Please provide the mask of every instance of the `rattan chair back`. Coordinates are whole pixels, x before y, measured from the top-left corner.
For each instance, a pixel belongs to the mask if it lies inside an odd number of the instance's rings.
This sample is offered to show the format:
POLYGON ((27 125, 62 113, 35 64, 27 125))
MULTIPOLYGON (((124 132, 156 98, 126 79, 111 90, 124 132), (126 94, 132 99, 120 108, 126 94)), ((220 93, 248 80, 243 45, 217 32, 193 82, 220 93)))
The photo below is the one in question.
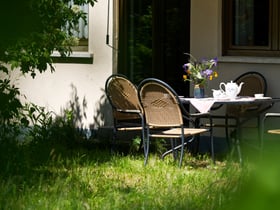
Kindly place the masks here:
POLYGON ((139 114, 137 113, 143 113, 143 110, 140 103, 138 96, 137 87, 127 78, 123 75, 118 74, 114 74, 109 77, 106 82, 105 87, 105 91, 108 99, 113 109, 113 114, 115 119, 122 120, 131 119, 135 119, 139 118, 139 114))
POLYGON ((257 72, 255 72, 249 71, 251 72, 247 72, 239 76, 235 81, 235 82, 239 84, 242 82, 244 82, 244 84, 239 94, 241 96, 254 96, 254 94, 259 93, 263 93, 265 96, 267 89, 267 85, 266 80, 263 75, 257 72))
POLYGON ((148 126, 165 127, 175 126, 179 126, 183 125, 183 120, 180 108, 177 94, 173 92, 173 90, 166 85, 162 84, 159 80, 151 80, 145 83, 140 89, 139 94, 141 100, 142 106, 144 110, 146 119, 146 123, 148 126))
MULTIPOLYGON (((267 88, 267 84, 265 79, 263 75, 257 72, 251 71, 243 74, 238 77, 235 81, 238 85, 242 82, 245 82, 244 83, 239 94, 239 96, 249 96, 254 97, 254 94, 261 93, 266 94, 267 88)), ((258 109, 263 105, 242 105, 238 106, 234 105, 228 105, 227 108, 227 112, 228 116, 240 116, 250 114, 257 114, 253 112, 251 113, 246 112, 249 111, 254 111, 258 112, 258 109)))

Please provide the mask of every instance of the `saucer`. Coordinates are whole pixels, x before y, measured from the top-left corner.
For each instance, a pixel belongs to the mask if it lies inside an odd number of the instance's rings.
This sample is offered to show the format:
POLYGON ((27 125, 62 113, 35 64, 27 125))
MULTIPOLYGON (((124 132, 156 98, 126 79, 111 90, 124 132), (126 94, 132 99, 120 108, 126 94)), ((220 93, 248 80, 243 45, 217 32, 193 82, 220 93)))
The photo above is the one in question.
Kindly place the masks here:
POLYGON ((270 97, 258 97, 256 98, 255 99, 255 100, 259 100, 268 99, 273 99, 270 97))

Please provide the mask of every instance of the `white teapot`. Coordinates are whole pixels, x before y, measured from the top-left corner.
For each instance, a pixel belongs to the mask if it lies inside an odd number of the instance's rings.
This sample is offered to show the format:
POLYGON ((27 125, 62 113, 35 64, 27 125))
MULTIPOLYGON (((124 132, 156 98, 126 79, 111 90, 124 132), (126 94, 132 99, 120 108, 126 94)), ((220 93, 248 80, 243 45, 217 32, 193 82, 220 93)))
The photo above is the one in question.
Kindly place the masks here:
POLYGON ((237 98, 235 97, 239 94, 243 84, 245 83, 241 82, 238 87, 238 84, 231 81, 232 82, 229 82, 225 84, 224 82, 220 83, 220 90, 224 91, 225 95, 231 99, 237 98))

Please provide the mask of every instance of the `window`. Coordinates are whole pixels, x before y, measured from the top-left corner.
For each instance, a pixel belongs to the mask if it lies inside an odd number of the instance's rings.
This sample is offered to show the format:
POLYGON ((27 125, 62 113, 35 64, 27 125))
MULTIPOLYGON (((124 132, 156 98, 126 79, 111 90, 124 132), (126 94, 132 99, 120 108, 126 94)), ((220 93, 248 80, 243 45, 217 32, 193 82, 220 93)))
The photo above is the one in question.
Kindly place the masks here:
POLYGON ((280 5, 277 0, 223 0, 223 55, 254 56, 280 56, 280 21, 279 17, 280 5))

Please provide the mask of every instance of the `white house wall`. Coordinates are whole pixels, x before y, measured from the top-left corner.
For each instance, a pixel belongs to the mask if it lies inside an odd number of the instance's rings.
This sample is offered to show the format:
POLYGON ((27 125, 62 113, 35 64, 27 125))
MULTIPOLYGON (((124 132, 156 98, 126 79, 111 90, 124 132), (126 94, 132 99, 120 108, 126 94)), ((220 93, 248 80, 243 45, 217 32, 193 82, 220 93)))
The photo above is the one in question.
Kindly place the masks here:
MULTIPOLYGON (((78 126, 85 128, 96 128, 105 123, 105 118, 104 114, 108 114, 108 107, 104 106, 104 86, 106 78, 112 73, 112 49, 106 45, 107 15, 107 1, 103 1, 101 0, 96 3, 93 8, 90 8, 89 15, 89 52, 93 54, 94 57, 93 64, 66 64, 58 63, 54 64, 56 70, 53 74, 48 71, 42 74, 38 74, 33 80, 29 75, 24 77, 15 72, 13 77, 17 79, 16 84, 20 89, 23 96, 22 99, 36 104, 41 106, 45 106, 47 110, 55 112, 57 114, 61 114, 61 111, 69 107, 70 102, 75 102, 77 107, 81 107, 82 121, 78 123, 78 126)), ((112 13, 112 6, 109 12, 112 13)), ((113 23, 111 19, 109 23, 113 23)), ((112 31, 111 26, 110 33, 112 31)))

